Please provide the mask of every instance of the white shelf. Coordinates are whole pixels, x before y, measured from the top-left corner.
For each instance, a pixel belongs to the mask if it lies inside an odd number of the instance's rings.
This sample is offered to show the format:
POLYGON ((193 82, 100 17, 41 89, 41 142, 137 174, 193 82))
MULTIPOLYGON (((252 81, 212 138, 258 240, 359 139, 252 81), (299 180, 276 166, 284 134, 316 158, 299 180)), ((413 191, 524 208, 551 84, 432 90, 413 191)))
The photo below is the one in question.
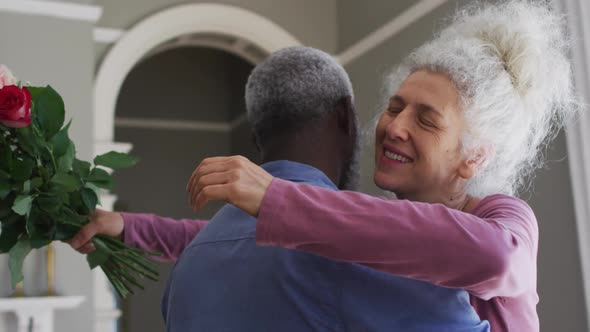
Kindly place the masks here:
POLYGON ((84 300, 84 296, 47 296, 45 297, 22 297, 0 298, 0 312, 15 312, 18 322, 18 332, 26 332, 30 331, 37 332, 53 332, 54 310, 72 309, 80 305, 84 300), (32 331, 30 326, 32 323, 32 331))

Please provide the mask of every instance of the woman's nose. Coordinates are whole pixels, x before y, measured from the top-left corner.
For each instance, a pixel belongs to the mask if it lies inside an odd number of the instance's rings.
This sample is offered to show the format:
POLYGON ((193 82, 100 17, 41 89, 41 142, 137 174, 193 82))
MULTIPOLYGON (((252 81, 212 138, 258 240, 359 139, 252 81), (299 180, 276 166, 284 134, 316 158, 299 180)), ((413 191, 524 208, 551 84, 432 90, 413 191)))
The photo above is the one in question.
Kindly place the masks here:
POLYGON ((407 109, 400 112, 394 117, 390 121, 386 128, 386 132, 389 139, 393 140, 408 141, 410 134, 410 125, 411 127, 409 111, 407 109))

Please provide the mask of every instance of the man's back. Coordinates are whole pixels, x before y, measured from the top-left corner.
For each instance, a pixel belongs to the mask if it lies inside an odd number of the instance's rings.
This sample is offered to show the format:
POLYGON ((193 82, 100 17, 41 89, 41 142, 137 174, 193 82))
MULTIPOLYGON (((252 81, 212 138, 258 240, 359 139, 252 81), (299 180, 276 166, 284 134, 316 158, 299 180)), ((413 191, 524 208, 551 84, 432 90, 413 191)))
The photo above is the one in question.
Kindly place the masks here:
MULTIPOLYGON (((216 214, 209 224, 193 241, 181 256, 171 276, 163 304, 163 311, 168 331, 397 331, 432 331, 434 324, 440 332, 442 326, 447 326, 449 331, 487 331, 487 322, 481 322, 470 305, 467 293, 461 290, 452 290, 409 279, 387 275, 359 265, 332 261, 315 255, 280 248, 255 246, 256 220, 228 204, 216 214)), ((273 175, 284 179, 336 189, 327 177, 317 169, 306 165, 284 161, 278 161, 263 166, 273 175)))

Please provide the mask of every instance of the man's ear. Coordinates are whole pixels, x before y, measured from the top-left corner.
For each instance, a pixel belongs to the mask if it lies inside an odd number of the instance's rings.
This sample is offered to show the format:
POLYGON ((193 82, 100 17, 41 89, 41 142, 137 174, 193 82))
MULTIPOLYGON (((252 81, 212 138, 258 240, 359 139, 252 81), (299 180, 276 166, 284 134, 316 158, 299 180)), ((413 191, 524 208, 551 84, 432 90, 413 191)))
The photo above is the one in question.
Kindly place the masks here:
POLYGON ((358 133, 355 133, 357 129, 355 123, 355 109, 350 95, 339 100, 336 106, 336 110, 338 121, 339 128, 350 136, 355 138, 358 133))
POLYGON ((470 153, 470 157, 463 161, 459 167, 458 173, 460 177, 465 179, 469 179, 473 177, 485 169, 489 164, 494 157, 495 151, 491 145, 488 145, 477 148, 470 153))
POLYGON ((251 139, 253 143, 256 147, 257 149, 257 151, 260 155, 262 152, 262 150, 258 140, 257 136, 254 131, 253 129, 251 132, 251 139))

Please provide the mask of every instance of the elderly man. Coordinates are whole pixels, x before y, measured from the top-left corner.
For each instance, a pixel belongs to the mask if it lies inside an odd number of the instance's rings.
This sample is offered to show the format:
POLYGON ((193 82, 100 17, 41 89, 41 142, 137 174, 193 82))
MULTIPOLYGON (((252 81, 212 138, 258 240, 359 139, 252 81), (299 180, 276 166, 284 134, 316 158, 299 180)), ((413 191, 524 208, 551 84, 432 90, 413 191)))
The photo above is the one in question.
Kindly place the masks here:
MULTIPOLYGON (((456 291, 409 279, 388 275, 360 265, 333 261, 314 255, 281 248, 256 246, 255 236, 257 221, 232 205, 225 205, 206 226, 204 221, 175 221, 151 215, 98 213, 87 228, 73 240, 72 245, 82 251, 92 250, 85 242, 96 232, 118 236, 125 227, 125 241, 130 244, 152 250, 164 251, 166 257, 173 258, 182 252, 169 280, 162 306, 168 331, 294 331, 432 331, 431 326, 448 326, 448 331, 487 331, 487 323, 480 320, 471 306, 467 296, 460 296, 456 291)), ((347 73, 332 57, 318 50, 302 47, 292 47, 276 52, 253 70, 246 87, 247 110, 266 171, 282 179, 333 189, 354 189, 358 174, 358 125, 353 106, 353 92, 347 73)))

